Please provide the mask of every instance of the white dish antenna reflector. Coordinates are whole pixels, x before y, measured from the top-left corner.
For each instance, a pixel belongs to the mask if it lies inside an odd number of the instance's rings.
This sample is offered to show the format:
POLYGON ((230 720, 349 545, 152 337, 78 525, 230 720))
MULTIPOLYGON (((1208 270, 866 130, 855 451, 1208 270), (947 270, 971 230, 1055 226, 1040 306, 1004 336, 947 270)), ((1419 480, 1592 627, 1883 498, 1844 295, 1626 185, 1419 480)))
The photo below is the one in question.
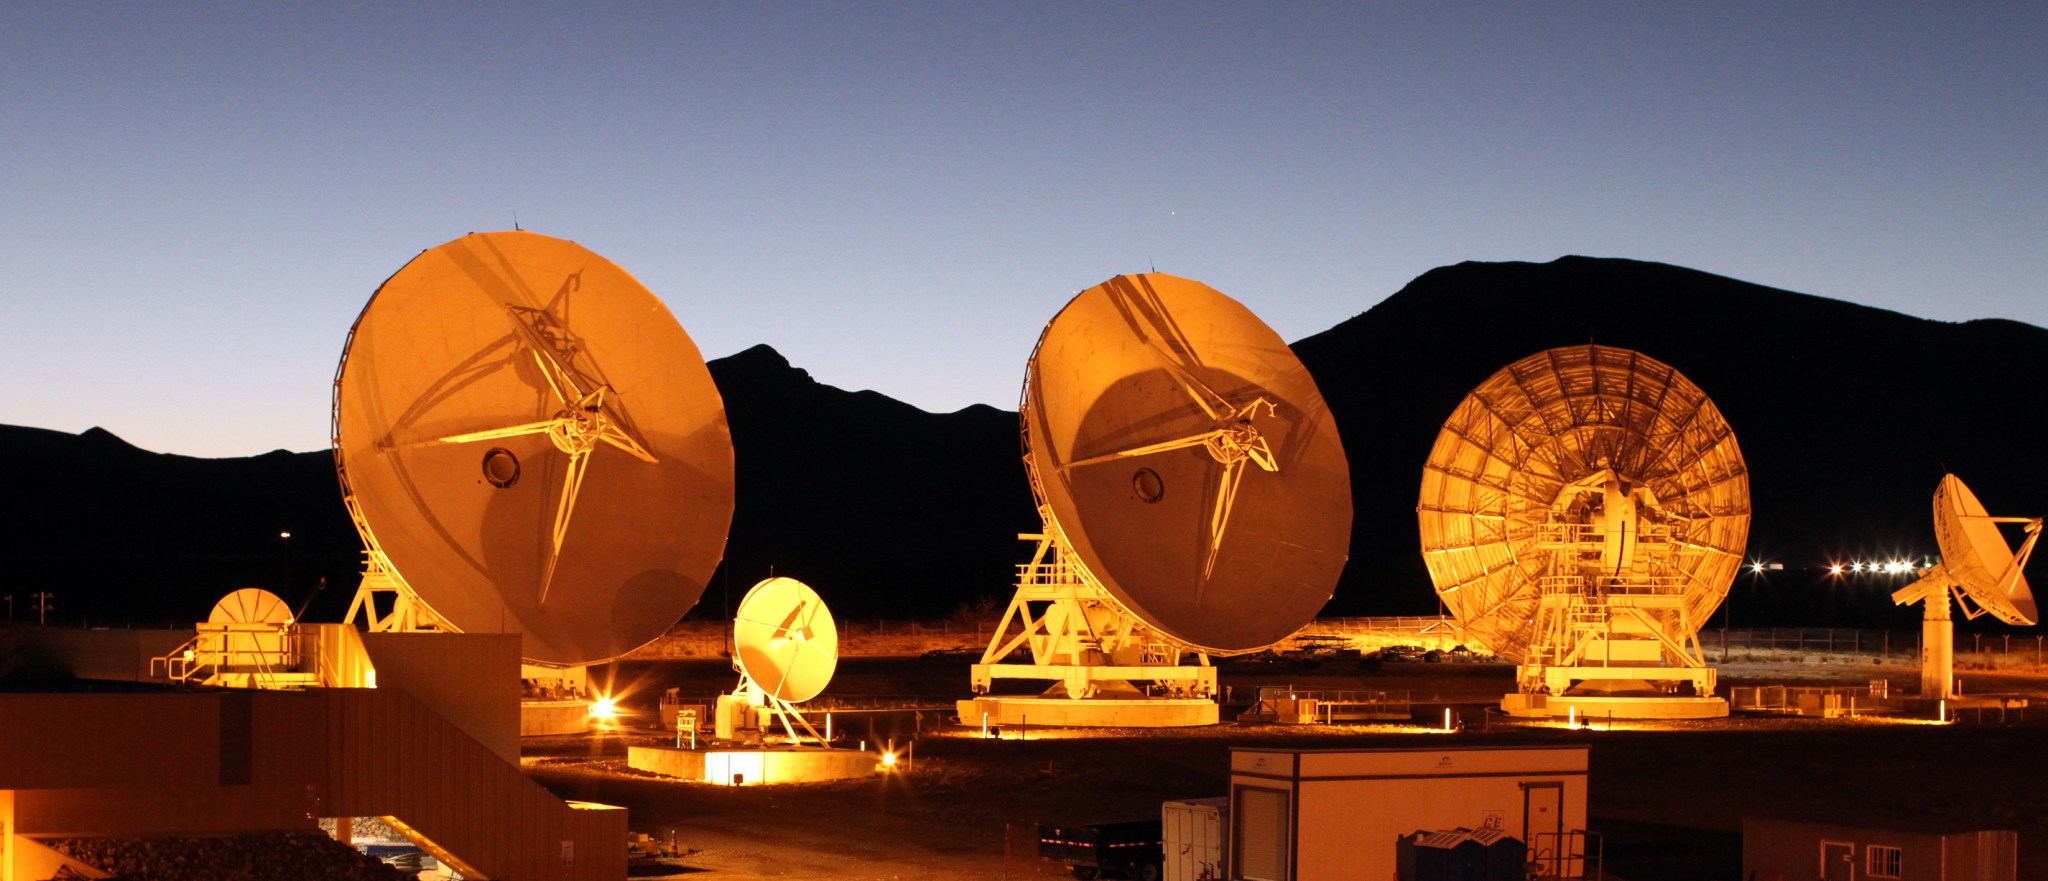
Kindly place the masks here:
POLYGON ((334 444, 344 495, 365 541, 435 615, 461 631, 522 633, 524 658, 541 663, 574 665, 609 661, 657 637, 694 605, 723 552, 734 504, 733 452, 721 397, 697 348, 663 303, 620 267, 572 242, 518 231, 473 234, 421 253, 378 288, 352 329, 336 379, 334 444))
POLYGON ((744 597, 736 611, 733 637, 734 659, 742 674, 766 696, 788 704, 802 703, 819 695, 833 677, 839 652, 835 620, 820 596, 805 583, 788 577, 773 577, 755 584, 744 597))
MULTIPOLYGON (((1948 473, 1937 487, 1933 502, 1936 538, 1943 558, 1921 581, 1922 585, 1953 587, 1964 602, 1965 615, 1973 619, 1987 613, 2009 625, 2034 625, 2039 619, 2037 604, 2022 571, 2042 531, 2043 518, 1994 517, 1960 478, 1948 473), (2002 523, 2025 523, 2027 536, 2016 554, 1998 528, 2002 523)), ((1914 593, 1919 584, 1902 590, 1902 594, 1914 593)))
POLYGON ((1271 645, 1298 630, 1326 604, 1347 560, 1352 515, 1349 467, 1333 419, 1313 378, 1281 338, 1240 303, 1197 281, 1156 273, 1117 277, 1079 294, 1046 326, 1030 362, 1021 408, 1029 475, 1048 529, 1059 534, 1086 575, 1139 620, 1188 646, 1214 652, 1247 651, 1271 645))

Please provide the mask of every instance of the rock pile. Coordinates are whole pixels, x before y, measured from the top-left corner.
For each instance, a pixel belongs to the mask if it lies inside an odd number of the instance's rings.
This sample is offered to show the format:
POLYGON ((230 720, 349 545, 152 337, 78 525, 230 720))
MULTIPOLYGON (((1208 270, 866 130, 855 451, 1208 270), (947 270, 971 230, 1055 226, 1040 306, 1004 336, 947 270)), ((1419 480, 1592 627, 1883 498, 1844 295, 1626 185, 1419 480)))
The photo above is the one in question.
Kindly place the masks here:
POLYGON ((290 881, 294 879, 331 879, 335 881, 412 881, 412 877, 319 832, 267 832, 205 837, 121 838, 60 838, 45 840, 46 845, 74 859, 102 869, 125 881, 290 881))

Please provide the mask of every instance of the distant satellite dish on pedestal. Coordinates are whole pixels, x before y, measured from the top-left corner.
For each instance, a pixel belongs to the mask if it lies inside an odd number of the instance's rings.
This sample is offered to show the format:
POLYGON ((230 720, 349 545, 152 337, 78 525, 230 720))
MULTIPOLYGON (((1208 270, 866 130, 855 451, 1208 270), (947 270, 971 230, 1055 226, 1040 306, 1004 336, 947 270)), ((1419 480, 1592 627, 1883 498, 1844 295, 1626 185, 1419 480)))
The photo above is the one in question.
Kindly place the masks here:
POLYGON ((1215 672, 1206 655, 1258 651, 1296 632, 1326 603, 1346 560, 1352 518, 1348 465, 1332 419, 1312 377, 1278 335, 1237 302, 1198 282, 1157 273, 1114 278, 1077 296, 1048 324, 1031 358, 1020 408, 1028 476, 1044 525, 1033 560, 1021 570, 1014 599, 972 676, 973 689, 986 695, 997 678, 1058 680, 1044 699, 988 698, 960 702, 962 715, 1047 724, 1181 725, 1215 722, 1215 672), (1008 663, 1005 657, 1028 646, 1032 663, 1008 663))
POLYGON ((1722 600, 1741 565, 1750 515, 1748 475, 1733 432, 1706 393, 1672 367, 1631 350, 1589 345, 1547 350, 1515 362, 1480 384, 1455 408, 1429 453, 1417 506, 1423 556, 1440 598, 1477 643, 1519 664, 1517 694, 1505 696, 1502 707, 1518 715, 1566 715, 1572 710, 1634 718, 1724 716, 1727 702, 1712 696, 1717 675, 1702 660, 1697 631, 1722 600))
POLYGON ((244 624, 287 625, 295 622, 292 611, 279 596, 260 588, 242 588, 229 593, 215 603, 209 614, 208 623, 217 624, 244 624))
POLYGON ((279 596, 261 588, 243 588, 228 593, 213 605, 206 622, 197 624, 194 637, 171 655, 153 659, 153 668, 160 665, 170 679, 216 686, 247 688, 287 688, 318 684, 318 676, 307 676, 297 669, 300 654, 293 612, 279 596))
POLYGON ((693 723, 687 729, 679 716, 676 746, 629 746, 628 766, 644 771, 732 786, 829 781, 872 775, 894 759, 893 753, 832 748, 831 714, 826 714, 824 733, 820 733, 796 706, 820 695, 838 666, 838 636, 834 619, 820 596, 806 584, 787 577, 773 577, 755 584, 743 598, 736 613, 731 647, 734 666, 741 676, 737 689, 718 697, 715 715, 716 744, 699 750, 693 723), (773 729, 780 726, 783 742, 771 743, 773 729), (684 748, 684 731, 689 731, 689 748, 684 748))
POLYGON ((816 697, 830 681, 838 660, 838 641, 835 621, 822 599, 809 586, 795 579, 777 576, 755 584, 743 598, 734 619, 733 663, 741 675, 739 686, 719 703, 718 735, 729 740, 742 721, 732 716, 746 707, 764 707, 793 744, 809 740, 822 743, 825 739, 805 720, 797 705, 816 697))
POLYGON ((520 633, 528 661, 566 667, 611 660, 656 638, 694 605, 722 554, 733 509, 733 456, 721 398, 695 345, 662 303, 622 269, 575 243, 526 232, 477 233, 423 252, 378 288, 351 331, 335 383, 334 452, 348 508, 366 544, 367 567, 352 616, 365 611, 374 629, 439 629, 520 633), (377 591, 397 598, 388 616, 374 608, 377 591))
POLYGON ((1949 597, 1953 595, 1969 620, 1988 614, 2006 624, 2030 626, 2038 622, 2038 608, 2022 571, 2042 532, 2043 517, 1992 517, 1973 492, 1954 474, 1944 475, 1933 498, 1933 519, 1942 560, 1924 571, 1918 581, 1893 593, 1895 604, 1924 604, 1921 698, 1946 700, 1954 697, 1953 662, 1953 626, 1949 597), (2015 554, 1997 526, 2002 523, 2023 523, 2026 537, 2015 554))

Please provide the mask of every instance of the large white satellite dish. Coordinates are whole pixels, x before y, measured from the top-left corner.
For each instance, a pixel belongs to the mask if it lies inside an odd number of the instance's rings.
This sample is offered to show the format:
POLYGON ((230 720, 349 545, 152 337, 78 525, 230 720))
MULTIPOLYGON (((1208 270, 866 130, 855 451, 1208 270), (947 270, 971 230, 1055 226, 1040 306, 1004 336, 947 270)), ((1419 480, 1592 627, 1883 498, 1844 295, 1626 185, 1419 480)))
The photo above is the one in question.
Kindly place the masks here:
POLYGON ((1312 377, 1281 338, 1238 302, 1196 281, 1154 273, 1113 278, 1074 297, 1046 327, 1030 360, 1020 408, 1027 470, 1044 526, 1033 561, 1022 569, 1013 603, 973 675, 974 689, 985 694, 994 678, 1059 678, 1066 697, 1096 697, 1106 686, 1130 694, 1129 679, 1154 682, 1156 691, 1197 699, 1213 693, 1215 681, 1206 654, 1257 651, 1293 634, 1327 602, 1347 557, 1352 512, 1348 465, 1330 413, 1312 377), (1002 659, 1029 644, 1032 664, 1006 664, 1002 659), (1197 656, 1198 664, 1181 664, 1183 653, 1197 656))
POLYGON ((1519 664, 1518 693, 1503 701, 1510 712, 1548 715, 1549 697, 1607 695, 1649 698, 1603 709, 1619 715, 1725 715, 1726 703, 1711 697, 1716 673, 1704 664, 1696 633, 1726 594, 1741 565, 1751 512, 1746 466, 1730 426, 1703 390, 1670 366, 1632 350, 1586 345, 1542 351, 1505 367, 1470 392, 1444 424, 1425 465, 1417 509, 1423 556, 1438 594, 1472 640, 1519 664), (1673 695, 1680 684, 1690 684, 1691 696, 1673 695))
POLYGON ((2030 626, 2038 622, 2038 608, 2024 575, 2024 567, 2042 533, 2043 518, 1992 516, 1964 482, 1954 474, 1944 475, 1933 497, 1933 518, 1942 560, 1923 571, 1920 579, 1892 594, 1896 604, 1923 603, 1922 698, 1953 698, 1953 623, 1950 613, 1950 595, 1971 620, 1987 614, 2007 624, 2030 626), (2004 523, 2024 524, 2025 539, 2015 553, 1998 527, 2004 523))
POLYGON ((621 268, 573 242, 518 231, 474 234, 427 250, 380 286, 352 328, 336 378, 334 448, 345 499, 370 557, 357 609, 368 603, 373 626, 521 633, 527 660, 564 667, 606 661, 655 639, 694 604, 722 555, 733 508, 733 455, 722 400, 695 345, 663 304, 621 268), (399 608, 380 617, 367 590, 393 590, 399 608))

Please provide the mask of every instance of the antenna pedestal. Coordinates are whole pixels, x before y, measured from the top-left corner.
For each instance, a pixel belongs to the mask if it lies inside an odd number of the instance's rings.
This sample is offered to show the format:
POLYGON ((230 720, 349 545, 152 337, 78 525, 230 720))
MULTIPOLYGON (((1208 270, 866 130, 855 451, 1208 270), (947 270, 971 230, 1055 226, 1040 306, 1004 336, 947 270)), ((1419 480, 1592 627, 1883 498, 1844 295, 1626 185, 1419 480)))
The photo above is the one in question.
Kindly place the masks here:
POLYGON ((1216 671, 1205 654, 1191 650, 1144 625, 1073 565, 1063 544, 1050 530, 1044 534, 1023 534, 1019 538, 1037 542, 1032 562, 1019 566, 1017 590, 980 661, 971 668, 971 688, 981 698, 959 701, 962 724, 997 723, 1075 726, 1164 727, 1211 724, 1218 722, 1216 671), (990 696, 998 679, 1050 681, 1050 688, 1036 697, 990 696), (1029 663, 1005 660, 1020 651, 1028 651, 1029 663))
POLYGON ((1582 523, 1554 522, 1543 525, 1537 547, 1554 555, 1550 571, 1580 573, 1542 576, 1531 642, 1517 673, 1518 692, 1503 698, 1503 710, 1518 716, 1594 715, 1621 718, 1720 718, 1728 714, 1727 701, 1714 696, 1718 671, 1706 664, 1687 605, 1688 581, 1682 576, 1637 574, 1666 568, 1660 563, 1676 552, 1670 528, 1630 522, 1627 530, 1592 528, 1582 523), (1623 550, 1636 565, 1615 569, 1615 532, 1630 537, 1623 550), (1620 572, 1612 577, 1584 574, 1588 571, 1620 572))
POLYGON ((1924 609, 1922 635, 1920 696, 1924 699, 1948 700, 1954 697, 1953 655, 1954 627, 1947 592, 1943 592, 1936 597, 1931 597, 1922 603, 1924 609))
POLYGON ((766 692, 743 674, 740 686, 730 693, 719 696, 715 710, 715 737, 723 741, 739 741, 759 738, 764 744, 778 726, 787 742, 794 745, 814 744, 822 746, 827 745, 826 738, 815 729, 796 705, 766 692))
POLYGON ((1921 671, 1919 696, 1927 702, 1954 699, 1953 655, 1954 628, 1950 596, 1958 583, 1943 569, 1936 567, 1911 584, 1893 593, 1894 604, 1902 605, 1918 602, 1923 606, 1923 618, 1920 659, 1921 671))

